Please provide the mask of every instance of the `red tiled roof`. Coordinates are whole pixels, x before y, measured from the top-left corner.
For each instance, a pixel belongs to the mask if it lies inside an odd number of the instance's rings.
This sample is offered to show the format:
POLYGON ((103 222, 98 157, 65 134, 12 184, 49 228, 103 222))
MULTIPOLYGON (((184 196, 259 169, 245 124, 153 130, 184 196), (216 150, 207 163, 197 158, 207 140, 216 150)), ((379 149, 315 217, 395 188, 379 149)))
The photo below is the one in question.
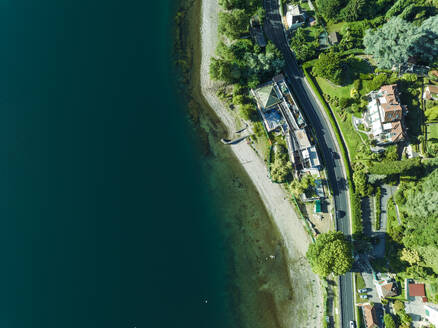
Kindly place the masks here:
POLYGON ((391 134, 391 138, 392 142, 397 142, 403 140, 405 136, 404 130, 401 121, 397 121, 392 123, 391 134))
POLYGON ((392 282, 381 286, 382 290, 382 293, 384 297, 389 297, 396 296, 397 294, 395 286, 396 285, 392 282))
POLYGON ((386 104, 382 104, 382 107, 384 111, 384 114, 383 123, 391 122, 399 120, 401 120, 403 112, 402 107, 398 104, 394 106, 393 106, 386 104))
POLYGON ((397 89, 397 85, 395 84, 391 84, 393 85, 386 85, 382 86, 380 90, 383 92, 387 93, 388 94, 395 94, 395 93, 397 89))
POLYGON ((377 328, 378 326, 376 323, 376 317, 374 307, 369 304, 365 304, 367 305, 362 306, 364 317, 366 325, 367 328, 377 328))
POLYGON ((428 302, 428 298, 424 296, 423 298, 422 296, 422 299, 423 303, 427 303, 428 302))
POLYGON ((409 287, 409 296, 417 296, 424 297, 425 295, 425 288, 424 284, 409 284, 408 289, 409 287))

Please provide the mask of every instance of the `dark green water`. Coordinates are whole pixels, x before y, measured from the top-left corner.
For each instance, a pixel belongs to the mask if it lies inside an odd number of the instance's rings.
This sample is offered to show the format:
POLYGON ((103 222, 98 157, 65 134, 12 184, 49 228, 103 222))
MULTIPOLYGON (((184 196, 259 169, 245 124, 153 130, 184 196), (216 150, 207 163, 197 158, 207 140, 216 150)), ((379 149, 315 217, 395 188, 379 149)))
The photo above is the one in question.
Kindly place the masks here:
POLYGON ((174 91, 175 80, 171 65, 172 1, 72 0, 16 0, 1 2, 0 7, 0 270, 0 327, 28 328, 109 327, 228 327, 224 240, 217 228, 217 206, 203 186, 204 176, 200 170, 200 156, 184 116, 184 106, 174 91))

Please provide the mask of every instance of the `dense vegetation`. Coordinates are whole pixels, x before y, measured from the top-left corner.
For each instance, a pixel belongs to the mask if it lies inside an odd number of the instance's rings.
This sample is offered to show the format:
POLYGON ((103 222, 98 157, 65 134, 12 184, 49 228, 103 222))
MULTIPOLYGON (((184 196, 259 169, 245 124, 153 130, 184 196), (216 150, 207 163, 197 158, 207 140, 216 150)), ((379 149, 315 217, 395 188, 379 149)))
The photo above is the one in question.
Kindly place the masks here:
POLYGON ((281 144, 277 144, 274 148, 274 152, 272 156, 273 157, 270 168, 271 180, 275 182, 282 183, 288 181, 292 178, 292 165, 288 158, 287 151, 286 147, 281 144))
POLYGON ((401 16, 392 18, 380 28, 373 30, 367 30, 364 38, 365 52, 371 54, 377 62, 379 67, 390 69, 393 67, 398 67, 407 62, 409 58, 414 57, 420 62, 427 64, 434 63, 438 57, 438 16, 431 17, 425 21, 419 26, 404 20, 401 16))
POLYGON ((351 250, 351 244, 346 239, 342 232, 330 232, 328 233, 320 234, 316 239, 315 243, 310 245, 306 255, 314 272, 319 275, 325 277, 329 276, 330 274, 341 275, 347 272, 351 269, 353 261, 351 250))
POLYGON ((237 89, 243 94, 247 91, 246 88, 253 88, 273 75, 280 72, 284 65, 284 62, 279 51, 270 41, 264 49, 259 46, 250 38, 249 32, 251 19, 262 22, 265 14, 260 0, 223 0, 219 2, 225 10, 219 13, 218 30, 223 37, 217 46, 216 57, 211 59, 210 68, 210 75, 212 79, 221 81, 231 84, 237 84, 242 87, 237 89))

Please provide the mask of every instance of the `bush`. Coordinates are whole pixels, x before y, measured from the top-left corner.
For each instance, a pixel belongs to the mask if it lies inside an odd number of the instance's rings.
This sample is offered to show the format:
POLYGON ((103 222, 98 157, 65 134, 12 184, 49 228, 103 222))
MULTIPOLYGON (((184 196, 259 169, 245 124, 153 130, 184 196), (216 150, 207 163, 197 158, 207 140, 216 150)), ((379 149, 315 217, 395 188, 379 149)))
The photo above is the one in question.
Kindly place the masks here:
POLYGON ((380 186, 376 188, 376 193, 375 197, 376 201, 376 216, 375 229, 378 230, 380 229, 381 225, 381 188, 380 186))
POLYGON ((362 218, 361 203, 361 199, 359 194, 355 192, 352 192, 350 196, 351 198, 352 225, 353 223, 352 229, 353 233, 362 233, 363 231, 362 218))
POLYGON ((392 316, 390 316, 392 315, 387 313, 387 314, 384 315, 384 323, 386 328, 396 328, 396 325, 392 316))
POLYGON ((331 49, 328 53, 322 53, 319 58, 315 63, 312 70, 313 74, 327 79, 336 84, 341 84, 343 80, 343 76, 345 71, 346 65, 346 60, 342 58, 340 54, 335 52, 331 49))

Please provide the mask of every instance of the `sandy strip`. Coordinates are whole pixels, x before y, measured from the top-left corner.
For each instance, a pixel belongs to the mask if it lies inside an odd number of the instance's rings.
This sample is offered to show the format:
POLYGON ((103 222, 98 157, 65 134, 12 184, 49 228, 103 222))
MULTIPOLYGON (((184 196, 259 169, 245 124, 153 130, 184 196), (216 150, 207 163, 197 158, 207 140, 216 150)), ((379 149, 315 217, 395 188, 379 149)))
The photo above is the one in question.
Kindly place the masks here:
MULTIPOLYGON (((263 161, 245 141, 231 147, 233 152, 243 166, 255 185, 268 211, 271 215, 281 234, 288 252, 288 261, 294 301, 293 309, 288 309, 287 318, 282 318, 282 327, 321 327, 322 313, 322 298, 318 278, 311 270, 305 258, 305 253, 311 240, 304 229, 302 222, 297 216, 293 207, 287 199, 287 195, 279 185, 271 182, 267 175, 267 170, 263 161)), ((208 72, 210 59, 214 52, 218 40, 217 21, 219 7, 216 0, 202 0, 202 9, 201 38, 202 47, 201 74, 201 90, 205 99, 227 127, 229 131, 236 131, 236 125, 234 119, 222 103, 216 96, 217 84, 210 80, 208 72)), ((281 303, 276 308, 281 309, 281 303)))

